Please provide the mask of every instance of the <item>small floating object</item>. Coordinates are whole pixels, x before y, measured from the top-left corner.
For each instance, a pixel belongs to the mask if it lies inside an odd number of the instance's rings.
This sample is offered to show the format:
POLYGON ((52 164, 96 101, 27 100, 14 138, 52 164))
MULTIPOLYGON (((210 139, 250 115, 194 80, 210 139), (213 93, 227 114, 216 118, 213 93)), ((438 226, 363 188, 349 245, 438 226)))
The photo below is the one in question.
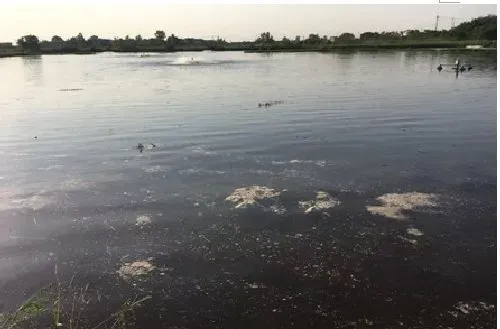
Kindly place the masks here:
POLYGON ((37 136, 34 136, 34 139, 37 140, 37 136))
POLYGON ((466 70, 465 66, 461 66, 460 68, 460 72, 464 72, 466 70))
POLYGON ((153 143, 151 143, 151 146, 154 148, 157 146, 153 143))
POLYGON ((144 145, 142 143, 138 143, 137 148, 140 152, 141 153, 142 153, 144 149, 144 145))
POLYGON ((437 68, 437 69, 439 72, 443 69, 442 64, 440 64, 437 68))
POLYGON ((258 107, 268 107, 276 105, 281 104, 284 102, 282 101, 267 101, 269 102, 262 103, 258 103, 258 107))
POLYGON ((84 89, 81 88, 62 88, 64 89, 59 89, 59 91, 80 91, 84 89))

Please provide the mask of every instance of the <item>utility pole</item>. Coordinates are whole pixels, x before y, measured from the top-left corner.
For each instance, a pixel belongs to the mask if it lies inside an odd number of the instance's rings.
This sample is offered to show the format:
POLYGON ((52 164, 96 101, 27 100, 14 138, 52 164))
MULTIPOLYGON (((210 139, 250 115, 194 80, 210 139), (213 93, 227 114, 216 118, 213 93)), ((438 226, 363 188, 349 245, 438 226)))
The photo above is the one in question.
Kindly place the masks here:
POLYGON ((439 26, 439 20, 440 16, 438 14, 436 17, 435 27, 435 31, 437 31, 439 26))
POLYGON ((455 17, 452 17, 451 20, 451 29, 455 28, 455 17))

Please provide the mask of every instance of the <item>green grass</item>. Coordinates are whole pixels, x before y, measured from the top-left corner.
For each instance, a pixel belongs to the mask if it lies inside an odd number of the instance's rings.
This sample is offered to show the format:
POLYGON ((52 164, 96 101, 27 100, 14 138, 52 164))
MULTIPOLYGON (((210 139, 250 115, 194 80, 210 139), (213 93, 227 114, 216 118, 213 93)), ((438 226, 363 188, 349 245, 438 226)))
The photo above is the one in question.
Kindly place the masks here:
POLYGON ((144 302, 152 298, 150 295, 141 298, 137 297, 127 300, 121 304, 117 311, 111 314, 105 319, 97 323, 91 323, 96 320, 88 317, 86 312, 90 312, 88 305, 92 299, 88 284, 80 287, 73 285, 74 276, 68 284, 63 284, 59 279, 57 271, 57 267, 55 267, 56 282, 43 288, 12 312, 0 313, 0 329, 14 329, 35 328, 44 327, 44 323, 50 323, 50 329, 58 329, 62 328, 77 329, 124 329, 135 322, 135 314, 137 309, 143 306, 144 302))

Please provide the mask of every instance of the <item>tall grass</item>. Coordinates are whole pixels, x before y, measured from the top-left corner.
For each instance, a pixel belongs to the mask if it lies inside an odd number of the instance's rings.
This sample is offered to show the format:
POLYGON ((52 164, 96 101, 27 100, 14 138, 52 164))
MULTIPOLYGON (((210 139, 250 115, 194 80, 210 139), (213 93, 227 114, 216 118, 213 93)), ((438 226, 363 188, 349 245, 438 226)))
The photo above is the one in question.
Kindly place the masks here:
MULTIPOLYGON (((152 298, 150 295, 140 298, 137 296, 133 299, 129 299, 122 303, 116 312, 112 313, 105 319, 93 325, 91 320, 86 314, 87 308, 92 298, 89 292, 89 283, 79 287, 73 284, 75 276, 73 276, 67 285, 62 283, 59 276, 57 264, 54 268, 55 282, 42 288, 33 296, 27 300, 14 311, 5 313, 0 313, 0 329, 9 329, 40 328, 42 323, 50 322, 51 329, 69 328, 70 329, 121 329, 126 328, 129 323, 134 321, 136 310, 143 305, 143 303, 152 298)), ((95 299, 100 300, 99 296, 95 299)))

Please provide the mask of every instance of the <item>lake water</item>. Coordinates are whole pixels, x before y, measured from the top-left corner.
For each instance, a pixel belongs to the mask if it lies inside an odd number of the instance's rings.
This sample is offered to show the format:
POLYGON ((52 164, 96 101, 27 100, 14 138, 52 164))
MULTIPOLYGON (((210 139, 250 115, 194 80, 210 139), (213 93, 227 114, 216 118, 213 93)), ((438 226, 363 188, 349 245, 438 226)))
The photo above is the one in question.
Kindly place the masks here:
POLYGON ((385 51, 379 52, 272 54, 247 54, 239 52, 211 52, 138 55, 113 53, 0 59, 0 158, 0 308, 11 309, 57 279, 88 289, 85 321, 89 327, 114 312, 127 298, 152 296, 137 313, 137 328, 222 328, 391 327, 421 328, 475 324, 491 326, 496 318, 496 274, 496 52, 385 51), (367 212, 382 194, 416 192, 434 195, 438 200, 432 209, 404 209, 404 220, 367 212), (237 188, 255 185, 280 190, 279 207, 234 208, 225 198, 237 188), (299 201, 313 198, 317 191, 326 191, 340 203, 337 207, 305 213, 299 201), (117 272, 122 264, 147 259, 155 270, 127 282, 117 272), (456 76, 451 70, 436 71, 438 63, 454 63, 457 56, 474 67, 456 76), (414 227, 419 233, 409 234, 414 227))

